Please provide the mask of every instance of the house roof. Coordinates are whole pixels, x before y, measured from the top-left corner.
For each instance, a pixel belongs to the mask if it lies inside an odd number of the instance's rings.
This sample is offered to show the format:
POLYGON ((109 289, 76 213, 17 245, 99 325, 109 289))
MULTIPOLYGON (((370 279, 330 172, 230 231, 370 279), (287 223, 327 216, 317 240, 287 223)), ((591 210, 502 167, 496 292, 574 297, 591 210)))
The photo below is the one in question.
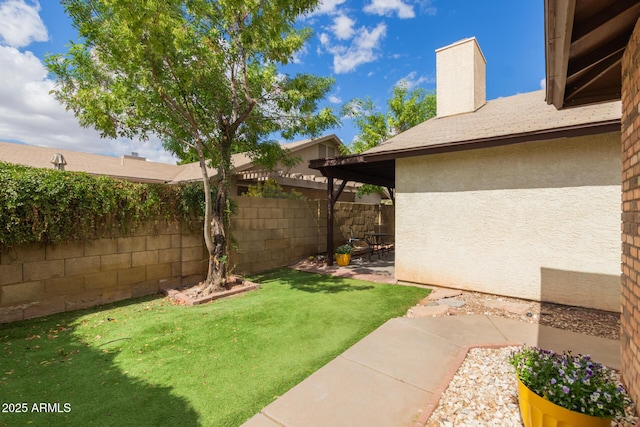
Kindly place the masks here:
POLYGON ((86 153, 63 149, 27 145, 5 142, 0 142, 0 160, 11 163, 49 169, 53 167, 51 163, 54 154, 59 153, 63 155, 66 162, 65 170, 86 172, 96 175, 103 175, 141 182, 168 182, 172 180, 178 171, 179 166, 153 162, 148 162, 143 158, 128 156, 117 157, 86 153))
POLYGON ((640 15, 640 0, 544 0, 545 20, 546 83, 547 101, 559 108, 620 99, 621 81, 621 63, 623 54, 637 20, 640 15))
MULTIPOLYGON (((324 143, 332 143, 337 146, 343 145, 340 140, 335 134, 331 134, 319 138, 311 139, 307 139, 299 141, 280 144, 284 149, 288 149, 292 154, 307 147, 315 144, 324 143)), ((173 182, 180 182, 193 181, 202 179, 199 163, 195 162, 179 166, 183 169, 174 177, 173 182)), ((231 160, 234 168, 234 172, 241 172, 250 168, 253 166, 251 157, 244 153, 233 154, 231 160)), ((208 168, 209 177, 213 177, 217 175, 217 170, 208 168)))
POLYGON ((545 104, 545 91, 536 91, 488 101, 485 105, 473 112, 450 116, 430 119, 361 154, 341 157, 334 159, 318 159, 310 162, 310 167, 318 169, 326 176, 343 179, 353 180, 386 186, 395 186, 395 159, 406 157, 496 146, 566 137, 620 131, 621 103, 617 101, 559 111, 551 105, 545 104))
MULTIPOLYGON (((55 153, 61 153, 66 161, 65 170, 86 172, 95 175, 102 175, 139 182, 154 183, 176 183, 203 179, 198 162, 181 165, 177 165, 146 161, 143 157, 127 156, 117 157, 86 153, 63 149, 27 145, 5 142, 0 142, 0 160, 11 163, 49 169, 53 167, 51 161, 55 153)), ((282 144, 283 148, 289 149, 293 153, 314 144, 329 142, 338 145, 342 144, 336 135, 331 134, 323 137, 282 144)), ((242 153, 232 155, 232 163, 236 172, 240 172, 253 166, 250 156, 242 153)), ((216 170, 208 168, 210 178, 218 174, 216 170)))
POLYGON ((473 144, 489 139, 506 139, 518 135, 527 135, 535 139, 543 134, 587 126, 591 127, 604 123, 620 124, 621 112, 621 102, 612 102, 573 109, 559 111, 544 102, 545 92, 541 90, 492 100, 487 103, 476 111, 457 115, 430 119, 390 139, 384 143, 365 152, 367 154, 379 153, 391 151, 420 149, 451 144, 461 144, 467 142, 473 144))

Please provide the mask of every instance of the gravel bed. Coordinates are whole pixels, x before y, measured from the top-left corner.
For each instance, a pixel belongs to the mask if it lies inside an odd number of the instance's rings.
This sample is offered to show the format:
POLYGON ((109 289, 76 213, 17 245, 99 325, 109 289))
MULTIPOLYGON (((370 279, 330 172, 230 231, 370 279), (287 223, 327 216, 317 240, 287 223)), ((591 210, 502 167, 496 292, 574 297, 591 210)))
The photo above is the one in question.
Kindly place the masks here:
POLYGON ((455 297, 465 301, 465 306, 456 309, 456 314, 483 314, 521 320, 526 322, 539 324, 552 327, 614 340, 620 340, 620 314, 616 313, 549 303, 542 303, 507 297, 465 291, 461 296, 455 297), (520 315, 489 307, 486 303, 493 301, 503 301, 527 304, 529 309, 526 315, 520 315))
POLYGON ((508 363, 509 354, 518 347, 505 347, 500 349, 478 348, 471 349, 441 398, 439 404, 427 422, 426 427, 480 426, 503 427, 521 427, 517 395, 517 385, 514 368, 508 363))
MULTIPOLYGON (((509 355, 516 347, 505 347, 501 348, 477 348, 471 349, 442 396, 438 405, 427 422, 425 427, 519 427, 523 425, 520 417, 517 396, 517 385, 514 368, 508 363, 509 355)), ((463 292, 462 296, 455 297, 465 301, 465 305, 449 312, 454 315, 481 314, 504 317, 616 340, 620 338, 620 322, 619 315, 615 313, 551 304, 527 301, 472 292, 463 292), (516 302, 529 304, 529 309, 525 315, 516 314, 490 307, 486 304, 492 300, 516 302)), ((633 427, 639 421, 633 405, 629 405, 625 418, 613 421, 611 426, 620 427, 633 427)))

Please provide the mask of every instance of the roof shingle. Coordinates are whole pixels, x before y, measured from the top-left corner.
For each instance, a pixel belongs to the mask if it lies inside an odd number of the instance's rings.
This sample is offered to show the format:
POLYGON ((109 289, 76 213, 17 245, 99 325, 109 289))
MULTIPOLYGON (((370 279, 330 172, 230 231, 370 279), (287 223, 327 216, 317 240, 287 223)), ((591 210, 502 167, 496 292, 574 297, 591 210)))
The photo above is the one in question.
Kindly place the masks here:
POLYGON ((474 112, 467 113, 428 120, 412 128, 365 152, 365 154, 402 150, 409 150, 445 144, 504 137, 575 127, 590 124, 620 120, 621 116, 621 101, 616 101, 570 109, 558 110, 544 101, 545 92, 541 90, 492 100, 474 112))

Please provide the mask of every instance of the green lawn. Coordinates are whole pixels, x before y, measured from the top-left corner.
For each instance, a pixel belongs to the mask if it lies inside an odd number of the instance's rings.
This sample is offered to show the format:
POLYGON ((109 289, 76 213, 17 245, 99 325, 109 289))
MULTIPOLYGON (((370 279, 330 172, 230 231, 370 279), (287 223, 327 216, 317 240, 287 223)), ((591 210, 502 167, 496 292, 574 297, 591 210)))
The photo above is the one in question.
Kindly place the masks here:
POLYGON ((285 270, 279 270, 252 278, 263 285, 260 290, 210 304, 196 307, 175 306, 158 296, 126 301, 94 309, 74 312, 0 326, 0 403, 0 425, 118 425, 139 426, 178 425, 237 426, 390 318, 401 316, 429 291, 425 289, 381 284, 285 270), (35 412, 41 403, 59 404, 59 409, 52 404, 46 409, 60 412, 35 412), (21 407, 26 403, 27 413, 5 413, 21 407))

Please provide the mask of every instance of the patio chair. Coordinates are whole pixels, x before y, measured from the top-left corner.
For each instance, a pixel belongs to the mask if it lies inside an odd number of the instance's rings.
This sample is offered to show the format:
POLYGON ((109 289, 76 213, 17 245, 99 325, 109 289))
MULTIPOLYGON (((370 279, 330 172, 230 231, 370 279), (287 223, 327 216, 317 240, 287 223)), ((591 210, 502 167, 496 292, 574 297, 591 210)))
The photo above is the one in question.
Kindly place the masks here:
POLYGON ((353 255, 362 255, 366 253, 368 257, 368 261, 371 261, 371 253, 373 248, 370 242, 365 238, 354 237, 353 227, 349 227, 350 236, 348 240, 348 244, 353 247, 353 255))

